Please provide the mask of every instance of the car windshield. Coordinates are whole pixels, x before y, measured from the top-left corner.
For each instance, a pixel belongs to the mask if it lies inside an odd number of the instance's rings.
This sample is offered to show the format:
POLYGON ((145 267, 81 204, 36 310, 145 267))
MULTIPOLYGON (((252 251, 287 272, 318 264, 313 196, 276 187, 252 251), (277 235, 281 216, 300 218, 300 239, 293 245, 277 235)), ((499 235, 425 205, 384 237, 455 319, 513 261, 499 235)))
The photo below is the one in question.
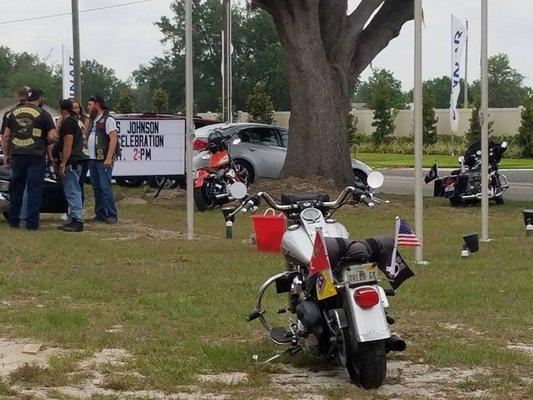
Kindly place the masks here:
POLYGON ((231 127, 232 126, 225 123, 218 123, 220 124, 215 124, 202 127, 195 130, 195 135, 201 136, 202 137, 206 136, 207 137, 209 136, 216 131, 222 131, 231 127))

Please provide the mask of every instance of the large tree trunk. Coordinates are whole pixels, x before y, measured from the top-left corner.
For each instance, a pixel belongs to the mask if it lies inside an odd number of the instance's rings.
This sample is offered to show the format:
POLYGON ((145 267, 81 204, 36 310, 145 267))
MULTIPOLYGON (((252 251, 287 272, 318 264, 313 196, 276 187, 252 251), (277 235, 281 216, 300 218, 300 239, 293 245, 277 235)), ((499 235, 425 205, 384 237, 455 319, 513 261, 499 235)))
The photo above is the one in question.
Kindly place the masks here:
POLYGON ((349 143, 347 135, 347 116, 349 105, 349 95, 342 83, 343 71, 335 71, 328 61, 320 39, 319 21, 310 16, 310 20, 303 24, 292 27, 285 38, 289 68, 292 110, 290 121, 290 134, 286 161, 280 177, 317 175, 333 179, 340 184, 352 184, 353 180, 349 151, 349 143), (315 23, 314 35, 310 39, 310 25, 315 23))
POLYGON ((340 184, 353 184, 347 129, 347 117, 351 96, 356 80, 372 59, 398 35, 403 24, 413 18, 413 0, 361 0, 353 14, 347 15, 347 0, 251 0, 254 4, 266 10, 273 18, 289 62, 292 109, 290 121, 290 135, 286 160, 281 177, 317 175, 333 179, 340 184))

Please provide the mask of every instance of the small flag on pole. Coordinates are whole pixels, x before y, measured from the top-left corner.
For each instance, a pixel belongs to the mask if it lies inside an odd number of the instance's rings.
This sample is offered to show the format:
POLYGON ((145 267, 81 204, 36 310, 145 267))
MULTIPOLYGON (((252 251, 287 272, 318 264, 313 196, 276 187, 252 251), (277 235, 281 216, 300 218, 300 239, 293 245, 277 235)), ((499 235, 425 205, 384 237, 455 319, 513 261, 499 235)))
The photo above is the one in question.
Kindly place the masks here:
POLYGON ((310 262, 309 273, 311 275, 317 275, 316 280, 316 285, 317 299, 322 300, 336 295, 337 293, 333 281, 331 269, 324 240, 321 229, 317 229, 313 249, 313 254, 310 262))
POLYGON ((392 287, 396 290, 403 282, 413 276, 414 276, 414 273, 403 259, 397 249, 397 245, 416 246, 420 246, 420 244, 414 233, 410 230, 405 221, 401 220, 396 216, 395 237, 395 242, 389 266, 386 267, 386 275, 390 282, 392 287), (405 238, 401 238, 402 234, 405 238), (409 245, 404 243, 409 242, 409 245))
POLYGON ((399 227, 397 231, 397 239, 396 244, 400 246, 404 246, 417 247, 421 246, 421 245, 415 234, 412 231, 407 224, 405 220, 399 219, 399 227))

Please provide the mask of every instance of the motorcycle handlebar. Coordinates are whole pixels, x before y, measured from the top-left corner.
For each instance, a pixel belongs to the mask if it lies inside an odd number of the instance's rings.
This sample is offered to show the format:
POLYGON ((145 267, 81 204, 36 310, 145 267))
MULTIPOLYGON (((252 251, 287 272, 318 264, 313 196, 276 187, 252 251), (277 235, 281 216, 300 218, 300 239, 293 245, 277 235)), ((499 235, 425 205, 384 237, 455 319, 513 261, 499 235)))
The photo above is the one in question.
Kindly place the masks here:
MULTIPOLYGON (((361 189, 350 186, 345 188, 336 200, 331 202, 323 202, 321 205, 326 208, 333 209, 339 208, 341 206, 345 203, 350 195, 353 195, 354 200, 370 207, 374 206, 371 195, 367 192, 361 189)), ((241 207, 242 212, 246 212, 254 206, 259 205, 260 199, 264 199, 269 206, 278 211, 284 212, 289 211, 296 207, 293 205, 283 205, 277 204, 275 200, 266 192, 259 192, 256 196, 245 201, 241 207)))

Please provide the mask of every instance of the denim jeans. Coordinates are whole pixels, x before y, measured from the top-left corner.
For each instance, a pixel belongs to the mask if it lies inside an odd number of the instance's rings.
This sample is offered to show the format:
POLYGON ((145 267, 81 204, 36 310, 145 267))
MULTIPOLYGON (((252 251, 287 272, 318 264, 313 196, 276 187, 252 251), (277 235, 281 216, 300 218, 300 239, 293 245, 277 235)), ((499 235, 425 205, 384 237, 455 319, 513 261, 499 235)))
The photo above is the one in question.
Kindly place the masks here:
POLYGON ((118 215, 115 204, 111 179, 112 181, 112 168, 104 168, 104 161, 90 160, 89 163, 90 178, 93 189, 95 201, 95 218, 103 221, 116 219, 118 215))
POLYGON ((82 202, 84 205, 85 201, 85 194, 84 187, 89 168, 89 161, 87 158, 86 160, 80 161, 78 163, 81 167, 79 182, 80 187, 82 196, 82 202))
POLYGON ((10 219, 9 224, 13 227, 18 227, 20 223, 20 217, 23 201, 24 191, 27 190, 26 228, 30 230, 38 229, 39 215, 42 199, 43 186, 46 168, 46 161, 45 156, 19 155, 12 155, 12 180, 9 213, 10 219))
POLYGON ((77 165, 75 169, 71 166, 66 166, 65 175, 62 179, 62 183, 64 191, 68 204, 68 220, 72 222, 77 221, 83 222, 83 215, 82 194, 79 183, 82 168, 81 165, 77 165))
POLYGON ((22 206, 20 214, 20 222, 24 223, 25 224, 26 223, 27 213, 27 205, 28 197, 27 186, 24 191, 22 203, 22 206))

